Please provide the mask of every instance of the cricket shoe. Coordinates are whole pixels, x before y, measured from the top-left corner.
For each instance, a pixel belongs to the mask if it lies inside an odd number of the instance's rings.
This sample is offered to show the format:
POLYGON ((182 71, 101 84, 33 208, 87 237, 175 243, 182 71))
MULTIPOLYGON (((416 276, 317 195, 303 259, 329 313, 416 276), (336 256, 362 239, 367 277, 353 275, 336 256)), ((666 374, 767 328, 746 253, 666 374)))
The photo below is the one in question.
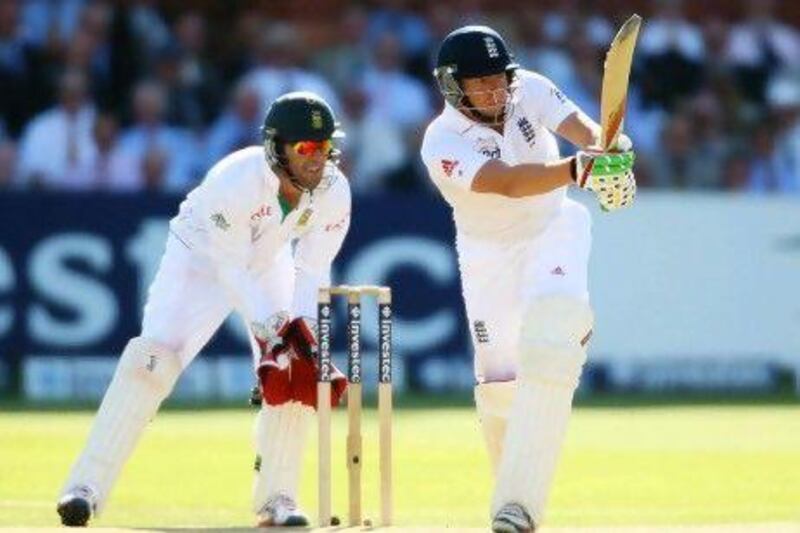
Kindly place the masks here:
POLYGON ((305 527, 309 525, 309 521, 303 512, 299 510, 296 503, 293 498, 283 493, 278 493, 268 499, 266 503, 258 514, 258 527, 305 527))
POLYGON ((95 492, 91 487, 84 485, 80 485, 72 488, 60 499, 57 505, 57 511, 60 516, 62 525, 74 527, 82 527, 86 526, 91 516, 96 512, 97 496, 95 492))
POLYGON ((515 503, 508 503, 501 508, 494 517, 492 523, 492 531, 495 533, 531 533, 535 531, 535 525, 527 512, 522 505, 515 503))

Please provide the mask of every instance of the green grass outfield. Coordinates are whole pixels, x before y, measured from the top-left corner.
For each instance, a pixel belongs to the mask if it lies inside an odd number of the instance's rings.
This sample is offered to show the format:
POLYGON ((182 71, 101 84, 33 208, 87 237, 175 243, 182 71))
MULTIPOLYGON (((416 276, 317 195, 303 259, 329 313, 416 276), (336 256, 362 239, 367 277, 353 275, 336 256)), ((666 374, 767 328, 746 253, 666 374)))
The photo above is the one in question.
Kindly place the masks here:
MULTIPOLYGON (((549 508, 548 526, 589 526, 780 523, 800 526, 800 405, 791 401, 773 404, 719 405, 580 406, 575 410, 549 508)), ((247 527, 252 523, 249 506, 252 463, 251 434, 253 411, 244 409, 168 410, 157 416, 125 470, 103 517, 93 524, 108 527, 247 527)), ((485 527, 491 488, 490 472, 473 410, 466 405, 427 407, 420 403, 395 410, 395 520, 401 526, 485 527)), ((53 505, 63 480, 87 434, 93 412, 82 410, 31 410, 0 404, 0 526, 52 527, 58 524, 53 505)), ((370 410, 365 420, 364 515, 377 517, 376 419, 370 410)), ((344 520, 346 511, 346 480, 344 464, 344 415, 339 411, 334 436, 334 509, 344 520)), ((303 480, 302 501, 307 511, 314 517, 316 496, 316 446, 312 431, 303 480)))

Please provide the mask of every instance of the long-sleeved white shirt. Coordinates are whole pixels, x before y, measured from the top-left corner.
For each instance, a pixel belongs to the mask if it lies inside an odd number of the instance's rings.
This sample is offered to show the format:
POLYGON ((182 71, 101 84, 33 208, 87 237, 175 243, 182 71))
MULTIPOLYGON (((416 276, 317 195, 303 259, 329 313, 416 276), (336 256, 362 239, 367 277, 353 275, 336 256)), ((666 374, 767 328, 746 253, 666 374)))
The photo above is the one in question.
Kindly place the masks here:
POLYGON ((351 206, 350 188, 347 180, 335 165, 327 164, 323 181, 313 193, 304 193, 295 209, 284 214, 279 199, 279 179, 266 162, 262 147, 254 146, 232 153, 213 166, 201 184, 189 193, 182 203, 178 214, 170 223, 171 232, 188 247, 211 264, 250 325, 254 322, 264 323, 274 308, 264 300, 257 286, 257 277, 271 266, 277 255, 294 241, 295 280, 292 307, 289 311, 293 316, 315 316, 318 288, 330 283, 330 267, 349 229, 351 206))

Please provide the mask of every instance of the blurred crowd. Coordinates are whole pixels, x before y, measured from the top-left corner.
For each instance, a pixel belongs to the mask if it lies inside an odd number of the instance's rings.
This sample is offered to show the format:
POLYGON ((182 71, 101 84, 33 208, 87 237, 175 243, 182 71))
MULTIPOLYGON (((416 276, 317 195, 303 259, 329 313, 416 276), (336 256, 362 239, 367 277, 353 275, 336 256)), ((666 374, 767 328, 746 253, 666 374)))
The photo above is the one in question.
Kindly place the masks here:
MULTIPOLYGON (((603 57, 623 14, 603 11, 600 3, 563 0, 546 8, 529 1, 505 1, 500 9, 480 0, 421 2, 414 0, 374 0, 366 3, 344 2, 335 17, 282 17, 249 3, 231 2, 223 18, 207 3, 184 2, 169 9, 156 0, 0 0, 0 189, 140 191, 183 191, 197 183, 216 160, 236 149, 260 142, 260 126, 270 101, 289 90, 311 89, 330 101, 347 134, 343 147, 343 164, 356 191, 428 189, 417 151, 425 126, 443 105, 430 72, 439 42, 452 29, 466 23, 491 24, 507 37, 521 65, 547 75, 590 116, 598 119, 603 57)), ((637 175, 642 186, 675 189, 729 189, 800 194, 800 29, 778 15, 773 0, 741 0, 735 16, 722 18, 711 11, 690 17, 679 0, 657 0, 648 4, 638 46, 625 126, 638 151, 637 175)))

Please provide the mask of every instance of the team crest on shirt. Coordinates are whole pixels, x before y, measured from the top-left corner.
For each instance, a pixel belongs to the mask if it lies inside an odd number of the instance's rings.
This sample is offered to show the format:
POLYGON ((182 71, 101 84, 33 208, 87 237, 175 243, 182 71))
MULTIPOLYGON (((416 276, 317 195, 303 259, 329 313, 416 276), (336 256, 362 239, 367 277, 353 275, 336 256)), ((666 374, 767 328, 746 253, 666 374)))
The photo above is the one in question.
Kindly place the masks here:
POLYGON ((297 226, 300 227, 305 226, 312 215, 313 214, 313 210, 311 208, 307 208, 299 217, 297 222, 297 226))
POLYGON ((501 159, 501 151, 496 139, 489 137, 491 138, 478 138, 475 144, 475 150, 485 156, 492 159, 501 159))
POLYGON ((536 133, 532 125, 526 117, 522 116, 517 119, 516 123, 519 130, 526 142, 531 146, 535 144, 536 133))
POLYGON ((222 213, 213 213, 210 218, 213 223, 219 228, 224 231, 227 231, 230 227, 230 223, 226 219, 222 213))

